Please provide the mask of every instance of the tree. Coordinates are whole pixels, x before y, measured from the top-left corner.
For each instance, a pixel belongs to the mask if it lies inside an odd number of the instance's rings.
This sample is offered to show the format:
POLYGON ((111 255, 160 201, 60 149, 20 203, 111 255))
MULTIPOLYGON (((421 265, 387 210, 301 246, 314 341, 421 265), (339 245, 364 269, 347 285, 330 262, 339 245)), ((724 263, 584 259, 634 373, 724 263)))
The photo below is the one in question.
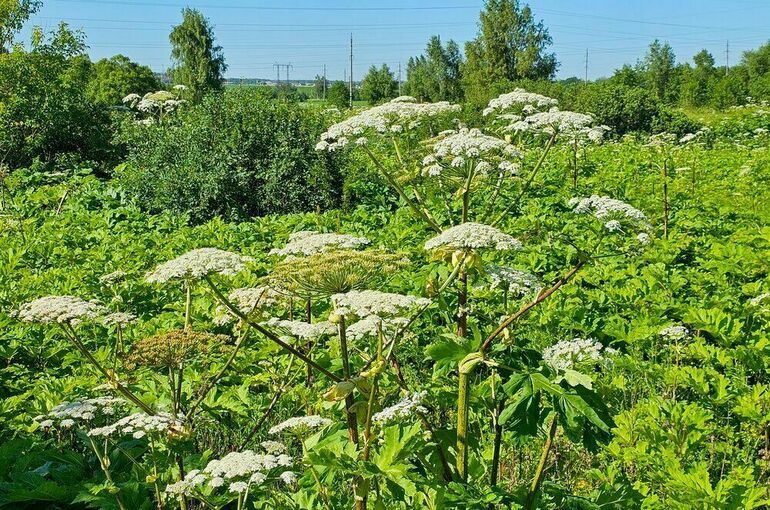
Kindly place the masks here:
POLYGON ((506 80, 529 79, 550 79, 555 75, 558 65, 555 55, 545 50, 552 44, 552 39, 542 21, 535 22, 532 12, 528 5, 520 5, 519 0, 487 0, 480 16, 480 31, 475 39, 465 44, 466 61, 463 67, 463 79, 466 96, 474 102, 486 101, 486 91, 492 83, 506 80))
POLYGON ((334 81, 331 85, 327 93, 327 102, 331 105, 341 108, 347 108, 349 105, 349 90, 347 85, 341 81, 334 81))
POLYGON ((88 96, 92 101, 105 105, 115 105, 120 103, 122 98, 131 93, 143 95, 148 92, 158 90, 161 86, 160 82, 150 68, 133 62, 127 57, 123 55, 117 55, 107 59, 102 59, 92 65, 91 70, 91 77, 87 89, 88 96))
POLYGON ((708 103, 712 95, 715 84, 716 73, 714 57, 707 50, 703 49, 693 57, 694 68, 688 65, 683 66, 681 81, 682 86, 680 99, 684 104, 692 106, 702 106, 708 103))
POLYGON ((379 70, 376 66, 372 65, 363 79, 360 86, 360 92, 361 98, 371 104, 376 104, 388 99, 395 97, 397 89, 397 84, 393 74, 386 64, 382 64, 379 70))
POLYGON ((671 46, 667 43, 662 43, 656 39, 650 44, 647 55, 644 60, 644 67, 647 75, 647 79, 658 100, 665 102, 670 98, 670 87, 675 77, 675 56, 671 46))
POLYGON ((439 36, 432 36, 428 43, 424 54, 417 57, 410 58, 407 64, 407 79, 404 87, 407 94, 414 96, 421 100, 437 101, 442 100, 458 100, 462 94, 460 79, 460 73, 461 57, 459 47, 453 40, 448 41, 445 49, 442 44, 439 36))
POLYGON ((0 0, 0 54, 6 53, 10 50, 10 46, 16 33, 20 30, 26 21, 41 7, 41 0, 0 0))
POLYGON ((755 99, 766 99, 770 98, 770 43, 766 43, 755 50, 748 51, 744 53, 742 63, 746 69, 748 76, 748 94, 755 99))
POLYGON ((199 101, 206 92, 221 89, 223 85, 223 75, 227 68, 221 46, 215 45, 213 28, 205 17, 196 9, 186 8, 182 10, 183 20, 181 24, 173 28, 169 37, 172 47, 172 57, 174 64, 169 73, 174 83, 184 85, 188 88, 193 100, 199 101))
POLYGON ((329 86, 329 82, 324 76, 316 75, 314 83, 314 90, 316 99, 323 99, 326 92, 328 92, 329 86))

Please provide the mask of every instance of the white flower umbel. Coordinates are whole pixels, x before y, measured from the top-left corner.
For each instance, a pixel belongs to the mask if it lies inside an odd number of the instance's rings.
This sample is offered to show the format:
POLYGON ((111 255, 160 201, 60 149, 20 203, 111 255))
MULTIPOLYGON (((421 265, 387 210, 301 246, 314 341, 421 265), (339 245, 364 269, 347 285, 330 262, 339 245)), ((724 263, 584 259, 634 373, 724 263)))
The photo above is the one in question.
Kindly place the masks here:
POLYGON ((660 336, 669 340, 682 340, 687 338, 691 336, 691 333, 689 329, 683 326, 679 325, 672 325, 661 330, 659 333, 660 336))
POLYGON ((555 368, 562 370, 571 369, 577 365, 589 363, 597 363, 602 361, 603 357, 602 353, 603 347, 601 343, 593 339, 573 338, 575 339, 561 341, 547 348, 543 352, 543 360, 555 368))
POLYGON ((107 315, 103 318, 103 323, 108 326, 119 326, 124 327, 128 325, 137 321, 137 317, 133 314, 125 312, 115 312, 107 315))
POLYGON ((517 250, 522 248, 521 242, 513 237, 491 226, 472 222, 467 222, 449 228, 425 243, 425 250, 445 249, 460 250, 475 250, 485 248, 499 250, 517 250))
POLYGON ((337 330, 336 324, 326 321, 311 323, 295 320, 284 320, 276 318, 272 318, 266 323, 270 326, 286 332, 290 335, 303 340, 315 340, 323 336, 335 334, 337 330))
POLYGON ((114 415, 117 407, 125 404, 125 401, 119 398, 111 397, 98 397, 94 398, 81 399, 70 402, 63 402, 55 407, 47 414, 35 417, 35 419, 42 427, 47 428, 57 425, 63 426, 69 428, 77 422, 90 422, 97 418, 114 415))
POLYGON ((450 131, 439 136, 438 141, 434 142, 432 154, 423 159, 423 175, 434 176, 440 175, 447 171, 453 175, 458 173, 457 168, 470 167, 478 175, 486 175, 494 168, 516 174, 517 164, 507 159, 520 159, 521 155, 514 146, 502 139, 484 134, 478 129, 471 129, 463 128, 458 131, 450 131))
POLYGON ((352 340, 359 340, 368 337, 378 337, 380 329, 386 338, 390 338, 402 328, 408 324, 409 319, 402 317, 395 317, 384 319, 377 315, 369 315, 348 326, 346 330, 347 337, 352 340))
POLYGON ((362 318, 372 315, 380 317, 393 317, 429 304, 429 299, 414 296, 383 292, 372 290, 366 290, 360 291, 354 290, 346 293, 332 295, 331 300, 337 314, 344 316, 354 316, 362 318))
POLYGON ((344 147, 351 141, 362 137, 369 133, 374 134, 396 133, 402 131, 405 126, 413 126, 421 119, 433 117, 446 113, 459 111, 461 106, 451 104, 447 102, 429 103, 419 103, 401 98, 397 99, 366 110, 343 121, 333 125, 321 135, 321 141, 317 144, 316 149, 332 151, 344 147))
POLYGON ((262 485, 271 475, 276 479, 280 479, 286 468, 293 464, 293 460, 290 456, 283 454, 260 454, 250 450, 245 450, 241 452, 232 452, 219 459, 212 460, 201 470, 192 470, 181 481, 168 485, 165 491, 170 494, 178 496, 195 496, 196 492, 204 493, 211 489, 218 489, 226 487, 226 492, 243 494, 254 486, 262 485))
POLYGON ((104 275, 99 278, 100 283, 107 285, 114 285, 124 280, 127 275, 126 271, 117 270, 110 273, 104 275))
POLYGON ((270 254, 284 256, 290 255, 301 256, 307 256, 335 249, 357 249, 370 244, 369 240, 363 237, 358 237, 346 234, 326 233, 321 233, 310 231, 300 231, 290 235, 287 244, 282 248, 271 249, 270 254))
POLYGON ((629 224, 637 228, 650 228, 644 213, 625 202, 604 196, 593 195, 586 198, 574 198, 570 200, 569 205, 573 207, 573 212, 580 214, 591 214, 597 219, 602 221, 607 229, 611 231, 620 231, 623 224, 629 224))
POLYGON ((417 413, 424 413, 428 410, 421 405, 428 393, 423 391, 407 395, 395 404, 385 408, 379 412, 375 413, 372 417, 372 422, 383 424, 396 420, 417 419, 417 413))
POLYGON ((134 439, 139 439, 148 435, 161 436, 174 432, 183 430, 183 423, 168 413, 159 413, 155 415, 151 415, 141 412, 124 417, 111 425, 90 430, 88 436, 101 436, 106 437, 114 435, 131 435, 134 439))
POLYGON ((547 112, 541 112, 528 116, 521 120, 510 124, 507 129, 516 132, 532 132, 549 134, 550 135, 555 133, 559 134, 574 135, 581 132, 587 133, 586 129, 592 124, 593 118, 589 115, 568 111, 564 111, 554 108, 547 112))
POLYGON ((260 445, 265 451, 266 453, 273 454, 279 454, 286 453, 287 449, 286 445, 278 441, 270 440, 266 440, 260 443, 260 445))
POLYGON ((307 415, 309 416, 293 417, 288 419, 276 425, 269 429, 270 434, 276 434, 289 433, 295 435, 303 436, 317 429, 330 425, 332 421, 317 415, 307 415))
POLYGON ((46 296, 24 304, 18 309, 17 316, 21 320, 27 322, 35 322, 43 324, 65 324, 76 325, 85 320, 94 319, 107 313, 107 308, 93 301, 87 301, 74 296, 62 295, 64 296, 46 296))
POLYGON ((499 96, 491 100, 483 111, 483 115, 486 116, 496 112, 501 112, 509 110, 513 108, 523 108, 528 105, 540 108, 546 108, 555 106, 559 103, 556 99, 534 93, 528 92, 521 88, 517 88, 510 92, 499 96))
POLYGON ((507 290, 513 297, 522 297, 529 294, 537 294, 542 288, 542 284, 537 276, 529 272, 508 267, 489 264, 484 268, 493 286, 507 290))
MULTIPOLYGON (((267 286, 262 286, 258 287, 240 288, 234 290, 229 294, 228 299, 242 314, 247 315, 257 310, 260 310, 274 306, 285 299, 285 295, 274 289, 267 286)), ((220 304, 215 308, 214 323, 218 325, 228 324, 236 319, 233 313, 225 306, 220 304)))
POLYGON ((150 283, 164 283, 174 279, 199 279, 214 274, 219 274, 231 276, 235 275, 244 269, 246 263, 252 261, 252 258, 227 251, 214 248, 200 248, 188 252, 158 266, 146 276, 146 281, 150 283))
POLYGON ((132 108, 141 100, 141 96, 135 93, 131 93, 127 95, 122 99, 122 102, 132 108))

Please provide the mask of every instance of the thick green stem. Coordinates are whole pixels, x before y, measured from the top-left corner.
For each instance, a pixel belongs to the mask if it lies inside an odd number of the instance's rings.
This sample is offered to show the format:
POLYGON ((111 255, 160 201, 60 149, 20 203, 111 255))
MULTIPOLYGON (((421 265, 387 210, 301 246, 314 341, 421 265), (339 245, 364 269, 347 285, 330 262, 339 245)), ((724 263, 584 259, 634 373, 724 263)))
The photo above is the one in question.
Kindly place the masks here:
POLYGON ((663 163, 662 170, 662 174, 663 206, 663 223, 664 237, 667 241, 668 237, 669 216, 670 208, 669 210, 668 191, 668 163, 666 158, 663 163))
POLYGON ((341 382, 342 379, 325 368, 316 363, 299 350, 286 343, 282 340, 277 335, 260 324, 252 320, 228 300, 216 286, 208 275, 205 279, 219 301, 233 313, 234 315, 272 341, 307 364, 311 365, 314 369, 322 373, 334 382, 341 382))
POLYGON ((189 330, 191 326, 191 316, 192 294, 192 286, 190 282, 186 280, 185 285, 185 303, 184 326, 184 330, 189 330))
POLYGON ((547 437, 542 450, 540 459, 533 479, 529 490, 525 507, 526 510, 532 510, 538 491, 543 479, 545 467, 557 429, 557 420, 555 415, 551 422, 551 423, 547 437))
POLYGON ((463 482, 467 481, 468 455, 467 432, 468 426, 470 381, 469 378, 470 374, 461 370, 458 380, 458 394, 457 413, 456 464, 459 477, 463 482))

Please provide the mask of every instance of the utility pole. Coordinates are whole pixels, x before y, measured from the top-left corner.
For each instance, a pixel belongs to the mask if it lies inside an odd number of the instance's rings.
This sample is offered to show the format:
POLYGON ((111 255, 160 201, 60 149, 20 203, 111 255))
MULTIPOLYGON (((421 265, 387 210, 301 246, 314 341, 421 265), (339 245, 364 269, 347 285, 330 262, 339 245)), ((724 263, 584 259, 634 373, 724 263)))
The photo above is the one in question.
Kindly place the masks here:
POLYGON ((276 74, 277 80, 276 78, 276 83, 280 84, 280 70, 281 64, 275 63, 274 62, 273 66, 276 70, 276 74))
POLYGON ((402 79, 401 68, 401 62, 399 62, 398 67, 398 95, 400 96, 402 95, 401 90, 402 79))
POLYGON ((326 74, 326 64, 324 64, 323 69, 323 99, 325 102, 326 98, 327 81, 326 74))
POLYGON ((350 64, 349 85, 349 107, 353 107, 353 35, 351 32, 350 37, 350 64))
POLYGON ((730 67, 729 56, 729 40, 727 40, 726 45, 726 75, 729 74, 730 67))
POLYGON ((587 85, 588 81, 588 75, 589 55, 589 50, 590 49, 586 48, 585 59, 585 77, 584 81, 587 85))

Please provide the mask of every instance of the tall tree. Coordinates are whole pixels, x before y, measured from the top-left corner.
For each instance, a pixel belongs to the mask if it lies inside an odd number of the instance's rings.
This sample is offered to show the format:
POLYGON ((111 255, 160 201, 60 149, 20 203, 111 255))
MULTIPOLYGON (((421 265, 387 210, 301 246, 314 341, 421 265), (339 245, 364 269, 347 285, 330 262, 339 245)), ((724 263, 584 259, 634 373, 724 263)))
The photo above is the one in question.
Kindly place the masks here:
POLYGON ((393 74, 387 64, 383 64, 379 69, 376 66, 372 65, 362 81, 360 87, 360 92, 361 98, 371 104, 375 104, 394 97, 397 89, 397 85, 393 74))
POLYGON ((15 35, 22 27, 25 22, 41 7, 41 0, 0 0, 0 53, 6 53, 9 51, 15 35))
POLYGON ((222 89, 223 83, 223 75, 227 68, 221 46, 216 45, 213 29, 208 20, 197 9, 183 8, 183 20, 181 24, 173 28, 169 37, 172 47, 172 57, 174 64, 169 73, 174 83, 184 85, 188 88, 194 100, 200 100, 207 91, 222 89))
POLYGON ((666 101, 669 97, 669 91, 675 76, 676 68, 674 52, 668 43, 662 43, 656 38, 650 45, 644 60, 644 67, 647 74, 648 80, 657 98, 661 101, 666 101))
POLYGON ((407 78, 405 86, 406 93, 422 100, 436 101, 441 100, 455 100, 460 98, 462 94, 460 79, 460 73, 461 57, 459 47, 453 40, 449 40, 445 48, 442 44, 439 36, 431 36, 423 55, 410 58, 407 65, 407 78))
POLYGON ((91 77, 86 91, 91 100, 104 105, 112 105, 119 104, 122 98, 131 93, 142 94, 160 89, 161 85, 154 73, 149 67, 133 62, 127 57, 123 55, 116 55, 108 59, 102 59, 92 65, 91 70, 91 77))
POLYGON ((555 75, 558 65, 555 55, 546 51, 552 43, 552 39, 542 21, 536 21, 529 6, 520 4, 519 0, 487 0, 480 16, 480 31, 475 39, 467 43, 465 48, 466 60, 463 70, 463 79, 467 94, 484 96, 484 90, 493 83, 505 80, 530 79, 550 79, 555 75))
POLYGON ((322 99, 327 91, 328 93, 329 85, 329 81, 325 77, 320 75, 316 75, 314 82, 314 90, 316 99, 322 99))

